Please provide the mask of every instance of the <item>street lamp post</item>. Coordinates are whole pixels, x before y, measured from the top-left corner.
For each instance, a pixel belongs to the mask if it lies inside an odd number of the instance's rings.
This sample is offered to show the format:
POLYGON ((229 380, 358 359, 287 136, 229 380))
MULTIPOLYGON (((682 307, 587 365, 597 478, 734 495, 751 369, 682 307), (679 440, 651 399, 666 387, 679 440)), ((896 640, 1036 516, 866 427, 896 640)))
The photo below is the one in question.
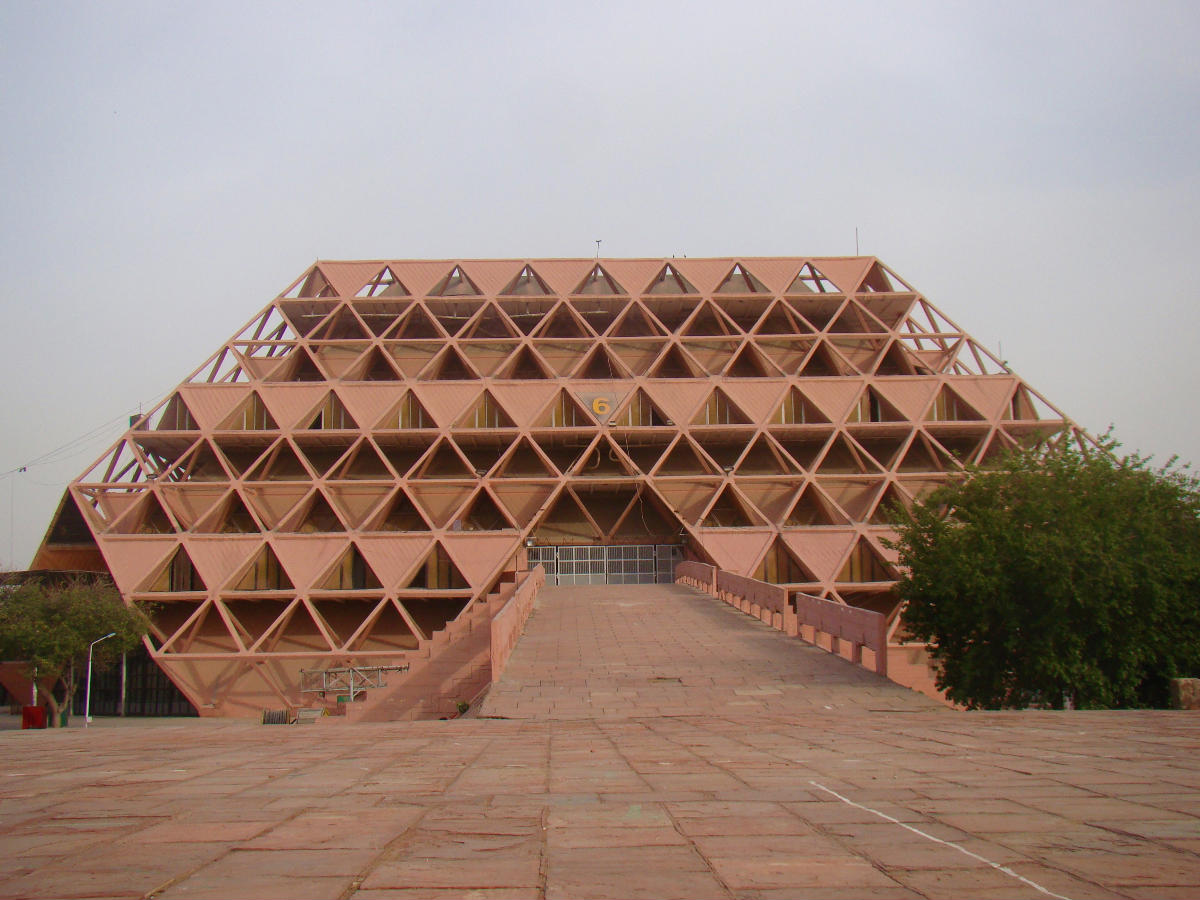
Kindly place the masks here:
POLYGON ((92 720, 90 713, 90 695, 92 675, 92 665, 93 649, 96 644, 116 635, 114 631, 90 643, 89 648, 87 679, 85 698, 85 728, 89 726, 92 720))

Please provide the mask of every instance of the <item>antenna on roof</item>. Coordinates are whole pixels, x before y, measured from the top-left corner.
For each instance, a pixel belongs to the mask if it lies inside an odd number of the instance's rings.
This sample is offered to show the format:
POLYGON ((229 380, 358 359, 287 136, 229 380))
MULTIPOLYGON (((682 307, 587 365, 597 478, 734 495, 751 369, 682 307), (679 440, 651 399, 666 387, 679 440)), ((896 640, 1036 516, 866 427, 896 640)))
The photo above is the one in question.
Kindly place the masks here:
POLYGON ((601 239, 595 239, 596 247, 596 257, 598 260, 600 248, 601 239))
POLYGON ((856 256, 860 255, 859 248, 859 230, 857 226, 855 228, 855 246, 856 250, 855 254, 856 256))

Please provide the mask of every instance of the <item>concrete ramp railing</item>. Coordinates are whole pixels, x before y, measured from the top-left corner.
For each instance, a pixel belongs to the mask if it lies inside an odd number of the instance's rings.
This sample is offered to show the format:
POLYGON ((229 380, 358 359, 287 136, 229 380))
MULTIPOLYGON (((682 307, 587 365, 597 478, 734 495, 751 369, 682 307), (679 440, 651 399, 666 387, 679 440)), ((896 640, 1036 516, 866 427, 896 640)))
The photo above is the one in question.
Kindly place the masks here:
POLYGON ((716 579, 717 567, 694 561, 684 561, 677 564, 675 568, 675 582, 685 584, 715 596, 716 590, 716 579))
POLYGON ((546 578, 544 567, 539 564, 520 581, 508 601, 491 620, 490 639, 491 683, 499 680, 531 614, 536 597, 544 586, 546 578))
POLYGON ((515 582, 503 585, 502 590, 473 605, 409 656, 410 670, 380 691, 371 692, 364 702, 346 705, 346 718, 351 721, 371 722, 449 718, 460 714, 460 704, 472 704, 501 674, 519 638, 537 595, 545 583, 545 569, 539 565, 533 570, 519 573, 515 582))
POLYGON ((786 588, 731 573, 703 563, 684 561, 675 567, 676 582, 690 586, 717 597, 785 633, 820 647, 827 641, 829 652, 842 656, 843 644, 848 645, 850 661, 863 666, 863 648, 871 651, 875 673, 888 677, 888 647, 887 618, 881 614, 802 594, 796 594, 793 603, 786 588))
POLYGON ((810 629, 815 633, 811 636, 801 635, 808 642, 817 644, 816 634, 828 635, 831 642, 831 652, 840 653, 842 641, 850 644, 850 661, 862 665, 862 648, 870 649, 874 658, 874 672, 888 678, 888 618, 879 613, 842 604, 798 592, 794 598, 798 618, 802 629, 810 629))

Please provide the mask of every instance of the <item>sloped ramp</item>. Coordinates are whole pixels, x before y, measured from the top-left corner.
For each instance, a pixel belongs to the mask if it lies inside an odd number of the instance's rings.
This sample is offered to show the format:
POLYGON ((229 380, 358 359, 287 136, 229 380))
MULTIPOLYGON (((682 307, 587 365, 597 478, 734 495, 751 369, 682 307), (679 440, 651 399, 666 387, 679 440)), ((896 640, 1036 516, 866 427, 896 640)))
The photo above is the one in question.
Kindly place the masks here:
POLYGON ((608 719, 701 715, 773 715, 835 710, 881 710, 926 711, 947 708, 929 698, 782 633, 706 594, 681 585, 547 587, 543 590, 502 678, 473 715, 537 720, 608 719))

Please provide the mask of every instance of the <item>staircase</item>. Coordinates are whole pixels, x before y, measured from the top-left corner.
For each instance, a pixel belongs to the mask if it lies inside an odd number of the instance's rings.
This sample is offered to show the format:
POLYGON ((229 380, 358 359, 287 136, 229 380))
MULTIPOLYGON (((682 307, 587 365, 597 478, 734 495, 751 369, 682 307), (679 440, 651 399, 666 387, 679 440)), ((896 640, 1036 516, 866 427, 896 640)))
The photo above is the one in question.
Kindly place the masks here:
MULTIPOLYGON (((373 722, 452 718, 458 716, 488 688, 503 667, 532 608, 533 600, 546 579, 541 566, 531 571, 517 573, 516 581, 502 584, 500 590, 476 601, 455 619, 406 656, 410 669, 379 690, 371 691, 363 701, 345 705, 345 722, 373 722)), ((344 718, 340 716, 323 720, 333 722, 344 718)))

